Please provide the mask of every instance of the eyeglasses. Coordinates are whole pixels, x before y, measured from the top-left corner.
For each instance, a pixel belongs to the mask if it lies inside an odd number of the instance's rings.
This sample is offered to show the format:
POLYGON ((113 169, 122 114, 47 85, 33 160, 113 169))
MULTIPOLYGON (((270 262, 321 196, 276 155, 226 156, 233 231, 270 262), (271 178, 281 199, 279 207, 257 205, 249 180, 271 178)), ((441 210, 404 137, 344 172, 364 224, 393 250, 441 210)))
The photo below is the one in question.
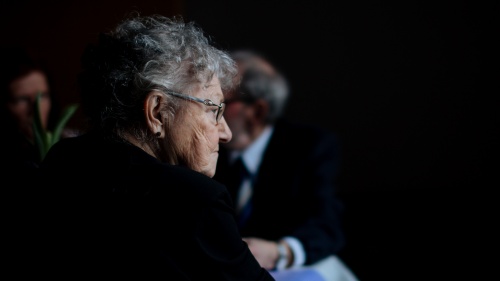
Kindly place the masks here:
POLYGON ((215 116, 216 120, 216 124, 218 124, 223 115, 226 105, 224 102, 220 103, 219 105, 215 104, 212 100, 208 99, 203 100, 199 98, 186 95, 171 91, 163 91, 167 94, 180 98, 187 100, 198 102, 202 103, 207 106, 215 106, 217 107, 216 112, 214 111, 215 116))

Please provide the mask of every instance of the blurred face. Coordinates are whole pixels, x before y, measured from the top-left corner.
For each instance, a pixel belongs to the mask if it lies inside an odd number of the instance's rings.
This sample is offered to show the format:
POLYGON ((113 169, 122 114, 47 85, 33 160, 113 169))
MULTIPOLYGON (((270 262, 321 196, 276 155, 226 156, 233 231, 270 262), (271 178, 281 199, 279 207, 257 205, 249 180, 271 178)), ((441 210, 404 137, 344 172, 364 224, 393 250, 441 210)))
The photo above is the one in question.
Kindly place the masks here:
MULTIPOLYGON (((184 101, 187 107, 185 111, 179 115, 178 126, 176 125, 176 132, 173 136, 175 143, 179 144, 179 160, 190 168, 211 177, 215 174, 216 166, 219 154, 219 143, 226 143, 230 141, 233 136, 223 116, 217 124, 216 120, 217 106, 207 106, 200 102, 188 101, 184 101)), ((208 85, 200 86, 192 92, 188 94, 204 100, 209 99, 217 105, 224 101, 224 99, 218 78, 214 77, 208 85)))
POLYGON ((227 123, 232 132, 232 138, 230 142, 223 144, 228 148, 232 150, 243 150, 251 144, 252 140, 248 127, 250 126, 248 117, 251 112, 252 108, 248 105, 241 101, 237 99, 236 95, 228 95, 228 101, 224 115, 227 123))
MULTIPOLYGON (((257 127, 262 126, 262 120, 257 120, 256 115, 257 109, 254 103, 246 103, 240 100, 241 98, 240 93, 230 93, 227 97, 228 102, 226 106, 225 115, 226 121, 233 134, 232 140, 228 143, 224 144, 229 150, 243 150, 250 146, 254 140, 259 136, 254 134, 257 127)), ((267 61, 257 56, 252 56, 252 57, 241 60, 237 62, 238 66, 239 78, 251 67, 260 69, 260 71, 266 72, 270 75, 275 75, 275 70, 267 61)))
POLYGON ((40 110, 42 125, 46 128, 48 123, 49 113, 51 106, 51 102, 49 94, 49 86, 45 75, 39 71, 33 71, 27 75, 12 81, 10 85, 10 99, 7 104, 7 108, 16 122, 21 133, 31 139, 33 138, 33 131, 32 131, 34 112, 34 107, 37 94, 40 92, 42 93, 40 104, 40 110))

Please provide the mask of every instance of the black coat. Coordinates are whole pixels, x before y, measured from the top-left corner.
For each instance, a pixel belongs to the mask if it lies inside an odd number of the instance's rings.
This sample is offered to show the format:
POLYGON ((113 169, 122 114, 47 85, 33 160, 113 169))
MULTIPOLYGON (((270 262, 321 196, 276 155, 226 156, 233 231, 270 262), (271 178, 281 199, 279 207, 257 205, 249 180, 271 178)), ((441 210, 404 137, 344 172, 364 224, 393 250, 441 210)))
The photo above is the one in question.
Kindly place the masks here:
MULTIPOLYGON (((253 189, 253 207, 251 215, 247 222, 240 230, 243 237, 253 236, 270 240, 277 240, 285 236, 293 236, 299 239, 303 245, 306 253, 306 264, 311 264, 329 255, 337 254, 344 244, 344 237, 341 227, 341 217, 342 207, 341 203, 336 197, 336 176, 339 170, 340 158, 339 142, 335 134, 309 125, 280 120, 275 124, 275 130, 265 151, 263 157, 253 189)), ((237 188, 230 186, 228 160, 228 151, 221 146, 218 164, 214 179, 226 184, 234 202, 236 202, 237 188)))
POLYGON ((42 163, 39 176, 46 186, 37 190, 32 202, 37 201, 38 214, 30 219, 30 225, 40 234, 28 244, 32 246, 30 257, 37 266, 35 276, 58 277, 69 280, 79 277, 148 280, 152 279, 173 280, 274 280, 267 271, 260 267, 239 234, 234 218, 231 200, 225 187, 207 176, 184 167, 168 165, 160 162, 135 146, 129 144, 105 141, 101 137, 87 135, 75 138, 64 139, 54 145, 42 163))

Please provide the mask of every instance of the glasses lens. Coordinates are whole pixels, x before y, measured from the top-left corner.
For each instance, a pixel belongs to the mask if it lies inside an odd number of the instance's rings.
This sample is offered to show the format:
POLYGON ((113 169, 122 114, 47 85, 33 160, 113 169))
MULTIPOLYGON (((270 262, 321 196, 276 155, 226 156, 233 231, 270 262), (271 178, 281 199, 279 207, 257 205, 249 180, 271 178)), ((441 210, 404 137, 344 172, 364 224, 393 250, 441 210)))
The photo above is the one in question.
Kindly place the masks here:
POLYGON ((218 109, 216 117, 217 124, 219 122, 223 115, 226 105, 225 103, 221 103, 221 104, 218 109))

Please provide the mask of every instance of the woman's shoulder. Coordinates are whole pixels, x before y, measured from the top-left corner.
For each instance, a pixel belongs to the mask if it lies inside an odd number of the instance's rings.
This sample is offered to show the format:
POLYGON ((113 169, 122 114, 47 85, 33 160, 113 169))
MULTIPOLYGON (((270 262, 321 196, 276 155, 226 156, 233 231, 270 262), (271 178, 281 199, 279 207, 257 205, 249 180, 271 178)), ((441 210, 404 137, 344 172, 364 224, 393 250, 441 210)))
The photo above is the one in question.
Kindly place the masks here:
POLYGON ((200 202, 204 201, 207 202, 220 199, 222 197, 227 196, 227 191, 225 186, 213 179, 203 174, 183 166, 175 165, 171 165, 162 163, 157 165, 157 179, 163 183, 158 185, 160 189, 164 187, 166 188, 170 186, 175 189, 175 193, 180 193, 190 197, 193 200, 200 202))
POLYGON ((98 181, 116 192, 123 191, 140 197, 145 196, 153 201, 155 196, 160 200, 170 201, 174 200, 183 201, 187 198, 191 201, 200 204, 211 204, 215 201, 223 199, 224 202, 228 196, 225 186, 213 179, 203 174, 183 166, 164 163, 151 156, 139 148, 129 144, 102 141, 102 139, 96 139, 89 136, 79 136, 61 140, 52 147, 43 163, 43 167, 61 174, 61 170, 66 175, 75 178, 76 184, 88 186, 98 181))

